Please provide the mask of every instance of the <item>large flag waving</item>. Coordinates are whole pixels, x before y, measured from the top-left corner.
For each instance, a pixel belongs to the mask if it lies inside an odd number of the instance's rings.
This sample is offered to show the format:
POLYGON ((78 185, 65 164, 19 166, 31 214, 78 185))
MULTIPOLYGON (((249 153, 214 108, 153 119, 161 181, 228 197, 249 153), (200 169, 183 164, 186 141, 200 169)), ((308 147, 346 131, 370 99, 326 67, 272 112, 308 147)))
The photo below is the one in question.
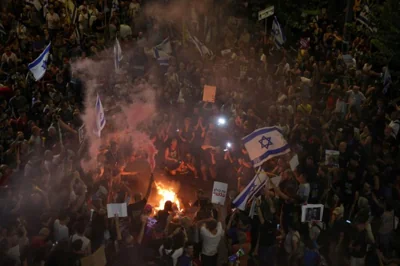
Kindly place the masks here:
POLYGON ((289 146, 284 138, 281 130, 277 127, 264 127, 256 130, 250 134, 243 138, 244 145, 249 154, 249 156, 252 161, 254 167, 260 166, 266 161, 274 157, 288 153, 290 150, 289 146))
POLYGON ((39 56, 39 57, 29 64, 28 63, 28 67, 30 71, 33 75, 36 81, 40 80, 44 75, 46 73, 48 62, 49 52, 50 54, 51 42, 45 49, 39 56))
POLYGON ((172 49, 171 44, 169 38, 165 38, 161 43, 154 47, 153 48, 154 58, 156 58, 160 65, 168 66, 169 64, 169 60, 170 56, 172 53, 172 49))
POLYGON ((119 42, 117 38, 116 39, 114 47, 114 59, 115 69, 117 72, 120 68, 120 63, 123 58, 122 53, 121 47, 119 42))
POLYGON ((281 27, 277 19, 277 17, 274 17, 271 33, 274 39, 274 42, 276 46, 278 49, 282 48, 283 44, 285 43, 286 39, 284 35, 281 27))
POLYGON ((233 204, 235 207, 241 210, 245 210, 247 203, 248 202, 263 188, 267 181, 267 174, 263 171, 259 170, 252 180, 240 194, 234 199, 233 204))
POLYGON ((99 137, 101 136, 101 132, 104 127, 105 127, 106 121, 104 111, 99 95, 97 94, 96 104, 95 109, 95 116, 96 114, 95 121, 95 125, 94 134, 95 134, 99 137))

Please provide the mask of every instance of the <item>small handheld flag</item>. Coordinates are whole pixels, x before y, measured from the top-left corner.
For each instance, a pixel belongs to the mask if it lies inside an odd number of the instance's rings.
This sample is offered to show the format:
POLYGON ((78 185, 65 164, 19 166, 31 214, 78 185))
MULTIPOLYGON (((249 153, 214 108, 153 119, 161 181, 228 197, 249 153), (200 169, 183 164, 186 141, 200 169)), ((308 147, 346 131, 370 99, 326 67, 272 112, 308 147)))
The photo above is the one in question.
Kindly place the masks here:
POLYGON ((117 38, 116 39, 114 47, 114 59, 115 69, 117 72, 120 68, 120 63, 123 58, 122 53, 121 47, 119 42, 117 38))
POLYGON ((154 57, 155 57, 160 65, 164 66, 168 66, 169 64, 169 60, 170 56, 172 53, 172 49, 171 44, 169 38, 165 38, 161 43, 154 47, 153 48, 154 57))
POLYGON ((281 27, 277 19, 277 17, 274 17, 273 25, 272 26, 271 35, 273 36, 275 45, 278 49, 282 48, 283 44, 285 43, 286 39, 284 35, 281 27))
POLYGON ((252 161, 254 167, 260 166, 266 161, 274 157, 285 154, 290 152, 290 148, 281 131, 278 127, 264 127, 256 130, 247 136, 243 138, 244 145, 249 154, 249 156, 252 161))
POLYGON ((95 116, 96 114, 95 120, 96 124, 95 125, 94 134, 95 134, 99 137, 101 136, 101 132, 104 127, 105 127, 106 121, 104 111, 99 95, 97 94, 96 104, 95 109, 95 116))
POLYGON ((51 42, 39 56, 37 59, 35 59, 32 63, 28 64, 29 71, 32 73, 36 81, 40 80, 44 75, 46 73, 48 62, 49 52, 50 54, 51 42))

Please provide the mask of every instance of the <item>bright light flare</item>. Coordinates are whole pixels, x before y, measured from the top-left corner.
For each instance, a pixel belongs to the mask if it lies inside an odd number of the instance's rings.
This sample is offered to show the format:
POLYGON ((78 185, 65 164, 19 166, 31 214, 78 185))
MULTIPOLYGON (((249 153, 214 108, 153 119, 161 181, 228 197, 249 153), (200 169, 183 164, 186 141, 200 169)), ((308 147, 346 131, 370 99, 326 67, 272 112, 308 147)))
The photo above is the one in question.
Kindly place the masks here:
POLYGON ((222 126, 226 124, 226 119, 222 117, 220 117, 219 119, 218 117, 217 124, 220 126, 222 126))

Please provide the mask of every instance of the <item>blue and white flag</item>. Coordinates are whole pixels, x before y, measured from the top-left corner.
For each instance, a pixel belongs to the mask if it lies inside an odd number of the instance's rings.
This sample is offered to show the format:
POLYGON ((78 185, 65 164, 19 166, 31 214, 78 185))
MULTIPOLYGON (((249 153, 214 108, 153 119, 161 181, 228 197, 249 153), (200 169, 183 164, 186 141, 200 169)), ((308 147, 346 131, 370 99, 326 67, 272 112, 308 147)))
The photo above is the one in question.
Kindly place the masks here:
POLYGON ((169 60, 170 56, 172 53, 172 49, 171 44, 169 38, 165 38, 161 43, 154 47, 153 46, 153 50, 154 58, 156 58, 159 64, 164 66, 168 66, 169 64, 169 60))
POLYGON ((389 71, 389 69, 386 65, 383 77, 383 93, 386 94, 392 82, 391 75, 389 71))
POLYGON ((193 36, 189 34, 188 33, 188 38, 196 47, 202 57, 207 56, 212 56, 213 54, 213 52, 209 49, 201 42, 196 38, 198 37, 193 36))
POLYGON ((36 81, 40 80, 44 75, 46 73, 48 62, 48 58, 50 53, 51 43, 45 48, 45 49, 39 56, 39 57, 29 64, 28 65, 29 70, 33 75, 36 81))
POLYGON ((276 16, 275 15, 272 27, 271 34, 273 36, 275 45, 278 49, 282 48, 283 44, 285 43, 286 39, 284 35, 281 27, 278 21, 276 16))
POLYGON ((250 134, 243 138, 244 145, 246 149, 253 164, 253 167, 257 167, 262 165, 266 161, 274 157, 285 154, 290 152, 290 148, 282 133, 281 129, 278 127, 264 127, 256 130, 250 134))
POLYGON ((377 31, 370 20, 370 10, 368 6, 369 5, 364 5, 363 9, 362 10, 356 20, 365 27, 371 31, 375 32, 377 31))
POLYGON ((99 95, 97 94, 96 104, 95 109, 95 116, 96 114, 95 121, 95 128, 93 133, 97 135, 99 137, 101 136, 101 132, 104 127, 105 127, 106 121, 104 111, 99 95))
POLYGON ((233 204, 235 207, 241 210, 245 210, 247 204, 265 185, 268 179, 268 178, 267 174, 263 171, 259 170, 252 180, 240 194, 234 199, 233 204))
POLYGON ((119 42, 117 38, 116 39, 114 47, 114 59, 115 69, 117 72, 120 68, 120 63, 123 58, 122 53, 121 47, 119 42))

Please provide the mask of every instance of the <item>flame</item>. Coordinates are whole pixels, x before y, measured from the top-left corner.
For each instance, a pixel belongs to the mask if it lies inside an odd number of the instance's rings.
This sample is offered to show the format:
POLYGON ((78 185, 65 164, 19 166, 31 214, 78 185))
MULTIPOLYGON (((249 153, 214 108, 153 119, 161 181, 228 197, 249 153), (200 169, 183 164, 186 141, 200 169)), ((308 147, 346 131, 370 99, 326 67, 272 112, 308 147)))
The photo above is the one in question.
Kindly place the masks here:
POLYGON ((162 198, 160 198, 158 207, 155 208, 158 210, 160 210, 164 208, 164 205, 166 201, 170 201, 176 205, 179 211, 181 211, 180 202, 175 191, 171 188, 167 188, 166 186, 159 182, 155 182, 155 183, 157 190, 157 194, 162 198))

